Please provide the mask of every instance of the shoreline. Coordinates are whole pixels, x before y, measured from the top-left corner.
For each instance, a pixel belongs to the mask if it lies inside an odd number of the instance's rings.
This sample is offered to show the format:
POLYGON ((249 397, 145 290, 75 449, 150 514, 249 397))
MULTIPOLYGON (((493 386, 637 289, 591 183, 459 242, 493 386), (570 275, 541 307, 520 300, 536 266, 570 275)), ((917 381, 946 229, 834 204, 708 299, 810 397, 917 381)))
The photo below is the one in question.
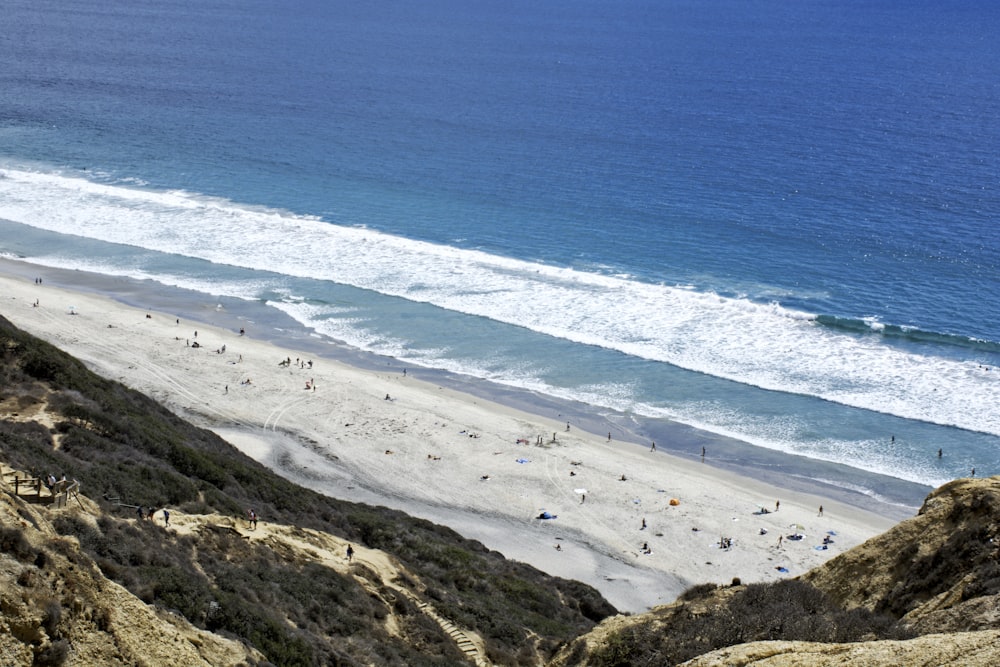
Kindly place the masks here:
POLYGON ((106 296, 126 305, 143 310, 157 310, 183 318, 234 330, 245 324, 253 325, 255 337, 281 347, 297 349, 371 371, 408 369, 427 381, 532 414, 572 422, 574 426, 600 437, 612 431, 614 439, 643 448, 656 441, 660 450, 691 461, 700 461, 703 446, 710 452, 703 462, 740 476, 750 476, 780 487, 808 493, 818 493, 868 511, 876 511, 897 520, 910 517, 934 487, 882 474, 760 446, 735 438, 662 418, 648 418, 493 382, 483 379, 418 365, 352 347, 348 344, 315 334, 283 312, 258 301, 218 296, 146 280, 31 264, 28 260, 0 256, 0 274, 18 275, 29 280, 42 273, 49 277, 46 285, 106 296))
POLYGON ((600 435, 610 421, 585 407, 378 358, 295 330, 293 322, 259 304, 188 294, 152 283, 47 268, 11 259, 0 261, 0 316, 78 357, 91 368, 155 398, 201 426, 212 428, 235 446, 289 479, 336 498, 389 506, 444 525, 495 550, 557 576, 580 580, 596 587, 620 610, 635 612, 669 602, 690 585, 706 582, 767 581, 799 574, 912 515, 913 507, 883 504, 867 496, 777 471, 751 478, 737 456, 725 463, 726 441, 679 424, 671 425, 652 453, 628 427, 610 441, 600 435), (775 540, 798 524, 806 539, 778 547, 775 540), (313 360, 313 368, 277 365, 280 359, 313 360), (706 463, 692 453, 696 442, 710 442, 706 463), (837 534, 829 550, 815 549, 828 530, 837 534), (204 347, 189 348, 195 328, 204 347), (543 510, 559 516, 554 521, 536 519, 543 510), (758 513, 781 499, 780 512, 758 513), (722 537, 733 538, 732 549, 718 548, 722 537), (36 274, 45 278, 41 286, 30 282, 36 274))

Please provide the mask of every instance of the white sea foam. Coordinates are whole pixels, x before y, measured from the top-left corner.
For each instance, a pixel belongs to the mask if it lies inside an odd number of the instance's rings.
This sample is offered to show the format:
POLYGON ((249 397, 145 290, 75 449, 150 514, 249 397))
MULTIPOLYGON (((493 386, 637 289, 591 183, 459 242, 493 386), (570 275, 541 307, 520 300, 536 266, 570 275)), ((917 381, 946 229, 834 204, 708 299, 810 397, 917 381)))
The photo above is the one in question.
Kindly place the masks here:
MULTIPOLYGON (((903 351, 885 344, 880 337, 841 333, 819 325, 812 314, 700 291, 575 270, 416 241, 275 210, 240 206, 229 201, 177 191, 154 191, 96 183, 73 176, 6 168, 0 179, 0 217, 54 232, 201 259, 216 263, 350 285, 516 325, 555 337, 606 348, 759 387, 809 395, 852 406, 1000 435, 1000 373, 980 370, 974 362, 903 351)), ((179 286, 248 298, 245 285, 191 285, 176 277, 179 286)), ((403 346, 399 341, 380 341, 381 347, 403 346)), ((112 267, 99 267, 103 273, 116 273, 112 267)), ((329 319, 324 327, 339 326, 329 319)))

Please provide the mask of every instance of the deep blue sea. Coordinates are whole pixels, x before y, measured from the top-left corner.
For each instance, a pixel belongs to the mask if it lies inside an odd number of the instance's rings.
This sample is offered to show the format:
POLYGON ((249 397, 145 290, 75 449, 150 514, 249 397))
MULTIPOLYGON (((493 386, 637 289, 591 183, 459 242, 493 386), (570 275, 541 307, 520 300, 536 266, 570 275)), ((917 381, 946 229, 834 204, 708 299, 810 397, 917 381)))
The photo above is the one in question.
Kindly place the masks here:
POLYGON ((7 0, 0 14, 0 252, 37 264, 140 279, 268 307, 292 317, 303 330, 399 361, 580 403, 643 436, 670 420, 743 441, 747 450, 806 462, 798 474, 820 478, 876 496, 888 495, 879 474, 929 487, 968 473, 1000 473, 1000 3, 862 0, 439 1, 434 3, 228 0, 112 3, 94 0, 7 0))

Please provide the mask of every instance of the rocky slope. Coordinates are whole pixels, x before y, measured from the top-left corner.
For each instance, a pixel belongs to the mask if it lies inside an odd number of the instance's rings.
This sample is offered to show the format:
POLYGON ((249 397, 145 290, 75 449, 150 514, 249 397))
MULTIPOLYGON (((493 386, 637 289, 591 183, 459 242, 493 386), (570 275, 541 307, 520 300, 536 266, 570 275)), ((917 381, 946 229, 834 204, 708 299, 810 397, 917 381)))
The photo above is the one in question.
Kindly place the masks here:
MULTIPOLYGON (((179 616, 145 604, 121 586, 108 580, 88 557, 81 552, 75 539, 60 536, 50 521, 52 513, 41 505, 31 504, 13 494, 10 484, 14 472, 5 468, 4 483, 0 485, 0 664, 12 667, 67 664, 88 665, 239 665, 262 661, 263 655, 239 642, 196 628, 179 616)), ((80 496, 81 507, 64 509, 58 512, 99 513, 95 504, 80 496)))
POLYGON ((984 479, 960 479, 942 486, 927 497, 917 516, 804 575, 803 579, 825 592, 841 605, 885 612, 902 619, 921 634, 993 629, 1000 627, 1000 477, 984 479))

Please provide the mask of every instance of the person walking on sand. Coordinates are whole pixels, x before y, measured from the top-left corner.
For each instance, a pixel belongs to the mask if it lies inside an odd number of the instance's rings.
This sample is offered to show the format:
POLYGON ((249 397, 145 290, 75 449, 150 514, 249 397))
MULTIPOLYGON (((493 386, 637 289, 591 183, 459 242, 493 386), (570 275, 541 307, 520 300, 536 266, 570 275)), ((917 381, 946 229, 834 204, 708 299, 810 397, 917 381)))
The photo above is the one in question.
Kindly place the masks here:
POLYGON ((818 516, 823 516, 823 507, 821 504, 819 507, 818 516))
POLYGON ((164 523, 165 527, 169 527, 169 523, 170 515, 169 511, 165 508, 162 510, 164 521, 164 523))
POLYGON ((780 501, 777 501, 776 499, 775 508, 775 512, 777 512, 779 510, 780 506, 780 501))
POLYGON ((352 562, 354 551, 353 547, 349 544, 347 547, 346 552, 347 558, 349 563, 352 562))
POLYGON ((654 440, 651 445, 651 449, 650 450, 651 452, 655 452, 656 450, 656 445, 654 440))

